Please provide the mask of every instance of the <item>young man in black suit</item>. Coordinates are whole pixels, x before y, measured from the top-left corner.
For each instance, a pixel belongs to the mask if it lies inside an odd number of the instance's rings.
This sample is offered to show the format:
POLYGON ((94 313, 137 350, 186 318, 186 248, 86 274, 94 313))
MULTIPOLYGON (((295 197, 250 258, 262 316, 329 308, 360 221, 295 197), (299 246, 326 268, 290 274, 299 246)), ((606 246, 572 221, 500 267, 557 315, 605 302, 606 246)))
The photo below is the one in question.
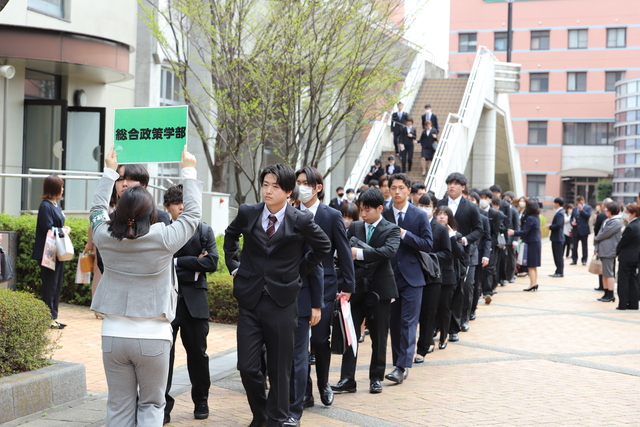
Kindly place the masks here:
POLYGON ((380 159, 376 159, 374 162, 374 166, 371 167, 370 171, 365 178, 364 181, 365 184, 370 184, 372 180, 376 181, 385 173, 385 169, 383 167, 380 159))
POLYGON ((398 144, 401 142, 400 137, 401 133, 405 126, 404 125, 409 115, 403 110, 403 103, 398 101, 397 107, 397 111, 392 113, 391 130, 394 136, 394 144, 396 155, 400 154, 399 153, 398 144))
MULTIPOLYGON (((466 267, 469 263, 469 256, 471 245, 480 239, 482 235, 482 223, 480 219, 480 214, 477 208, 463 196, 463 191, 466 187, 467 183, 466 177, 461 173, 455 172, 449 175, 446 180, 447 188, 447 197, 438 201, 438 206, 448 206, 452 211, 458 227, 458 231, 463 235, 462 241, 465 251, 465 258, 463 262, 466 267)), ((450 325, 450 334, 449 341, 455 342, 459 340, 458 333, 461 329, 462 308, 464 297, 462 293, 465 289, 460 284, 454 291, 451 307, 452 315, 452 321, 450 325)), ((463 278, 466 279, 466 273, 463 278)))
MULTIPOLYGON (((506 259, 506 279, 509 283, 513 283, 515 280, 517 257, 516 250, 518 242, 518 238, 514 236, 508 236, 507 240, 506 259)), ((510 208, 509 213, 510 224, 513 230, 520 230, 520 222, 519 213, 516 207, 512 204, 516 196, 514 192, 508 191, 502 195, 503 202, 507 202, 510 208)))
MULTIPOLYGON (((356 267, 356 292, 351 299, 351 309, 356 336, 360 338, 360 326, 366 317, 372 343, 372 352, 369 369, 370 393, 381 393, 386 361, 387 340, 389 331, 390 299, 399 297, 390 260, 398 250, 400 243, 400 230, 398 226, 388 221, 382 217, 384 197, 378 189, 370 188, 361 193, 359 200, 361 221, 353 222, 348 231, 354 263, 356 267)), ((340 380, 337 385, 331 387, 335 393, 356 392, 355 372, 356 368, 356 357, 349 347, 343 355, 340 380)))
POLYGON ((237 332, 238 367, 253 416, 252 427, 263 426, 280 426, 288 419, 290 378, 297 321, 297 299, 301 286, 301 278, 307 275, 331 253, 331 241, 314 221, 311 214, 292 207, 286 200, 296 186, 294 170, 286 165, 278 164, 266 167, 260 175, 263 203, 241 205, 235 218, 225 232, 224 248, 227 267, 234 277, 234 295, 239 304, 239 316, 237 332), (261 356, 263 343, 266 347, 267 365, 271 388, 267 399, 265 389, 265 378, 261 369, 261 356), (244 237, 243 249, 240 254, 239 238, 244 237))
MULTIPOLYGON (((348 299, 355 290, 355 280, 354 269, 349 242, 346 236, 346 231, 341 213, 320 202, 323 195, 323 178, 320 172, 315 168, 307 166, 296 171, 296 180, 299 190, 300 210, 305 211, 310 211, 313 215, 315 223, 325 232, 331 243, 331 250, 322 263, 324 271, 324 304, 318 324, 312 327, 311 341, 316 359, 315 365, 317 377, 317 385, 322 403, 326 406, 332 405, 334 397, 328 381, 331 357, 330 341, 331 323, 334 301, 344 294, 348 299), (337 253, 338 272, 336 271, 334 253, 337 253)), ((307 378, 306 396, 313 396, 310 369, 307 378)))
POLYGON ((433 128, 437 131, 435 132, 439 132, 438 120, 436 115, 432 113, 431 106, 430 104, 426 104, 425 107, 425 112, 426 113, 421 116, 422 120, 422 126, 424 130, 426 121, 431 121, 433 128))
MULTIPOLYGON (((172 380, 176 338, 179 330, 181 338, 187 354, 187 368, 192 386, 191 395, 195 407, 193 416, 197 419, 207 419, 209 414, 208 397, 210 385, 209 360, 207 353, 207 337, 209 330, 209 320, 210 315, 207 297, 207 286, 206 273, 216 271, 218 263, 218 253, 214 234, 210 226, 200 222, 193 236, 174 256, 174 261, 178 283, 179 298, 175 318, 172 322, 173 342, 170 353, 169 372, 166 393, 164 424, 170 422, 170 414, 175 402, 169 394, 172 380)), ((165 192, 164 205, 174 222, 182 212, 183 207, 182 194, 182 185, 174 185, 165 192)))
POLYGON ((549 228, 551 231, 550 236, 550 240, 552 244, 552 251, 556 268, 555 273, 549 276, 552 277, 563 277, 564 265, 563 251, 564 243, 564 207, 563 209, 564 199, 559 197, 554 200, 554 205, 555 213, 551 224, 549 224, 549 228))
POLYGON ((345 195, 344 188, 341 186, 336 189, 336 197, 330 200, 329 206, 335 209, 339 210, 341 205, 345 202, 344 197, 345 195))
POLYGON ((404 150, 400 152, 400 156, 402 161, 402 169, 404 172, 411 171, 412 167, 413 158, 414 152, 414 146, 416 143, 416 130, 413 125, 413 121, 410 117, 406 121, 406 126, 402 128, 400 136, 400 140, 404 146, 404 150))
MULTIPOLYGON (((466 297, 469 304, 468 315, 465 315, 465 307, 467 303, 463 304, 463 320, 472 321, 476 319, 476 312, 478 301, 482 293, 482 288, 484 281, 484 269, 488 266, 491 252, 491 244, 490 225, 489 220, 484 211, 480 210, 478 206, 483 229, 483 233, 481 239, 477 241, 478 255, 478 263, 476 267, 473 287, 471 294, 466 297)), ((477 207, 480 200, 479 195, 472 190, 466 198, 477 207)))
POLYGON ((403 171, 401 166, 395 163, 395 156, 393 155, 389 155, 388 158, 388 163, 385 167, 385 174, 390 175, 390 176, 397 173, 402 173, 403 171))
POLYGON ((397 384, 402 383, 412 365, 416 341, 416 332, 419 319, 423 288, 425 284, 425 278, 418 260, 418 251, 430 252, 433 244, 431 227, 427 213, 410 203, 410 180, 405 174, 394 174, 390 179, 390 189, 393 199, 393 206, 383 212, 384 218, 400 227, 401 245, 392 260, 393 268, 399 295, 395 302, 391 304, 390 329, 394 370, 384 377, 397 384))

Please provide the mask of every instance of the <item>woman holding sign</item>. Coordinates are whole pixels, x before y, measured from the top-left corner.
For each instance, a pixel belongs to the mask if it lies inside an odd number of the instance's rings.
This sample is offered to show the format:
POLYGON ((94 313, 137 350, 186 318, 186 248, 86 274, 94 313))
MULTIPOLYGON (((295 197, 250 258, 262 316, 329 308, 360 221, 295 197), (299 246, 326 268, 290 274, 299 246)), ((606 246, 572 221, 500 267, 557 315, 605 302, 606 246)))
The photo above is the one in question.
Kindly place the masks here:
POLYGON ((109 199, 115 182, 118 178, 116 153, 112 149, 107 157, 104 175, 98 182, 91 210, 91 224, 94 242, 102 255, 104 270, 90 309, 104 314, 101 334, 104 366, 108 385, 107 426, 141 426, 159 426, 163 423, 166 381, 168 373, 170 347, 173 339, 170 322, 174 319, 177 299, 177 285, 173 265, 173 256, 194 234, 201 214, 202 182, 196 180, 196 158, 186 151, 186 145, 180 162, 184 181, 184 208, 182 213, 170 226, 157 221, 156 204, 152 196, 143 186, 128 187, 121 196, 113 219, 109 220, 108 209, 109 199))
MULTIPOLYGON (((58 175, 51 175, 44 179, 42 199, 38 212, 35 240, 32 254, 32 258, 42 264, 43 256, 47 234, 53 227, 64 228, 65 216, 57 202, 63 198, 64 182, 58 175)), ((50 266, 40 265, 40 275, 42 282, 42 299, 50 309, 52 318, 51 329, 63 329, 66 325, 57 321, 58 315, 58 309, 61 293, 65 261, 58 261, 54 256, 50 266)), ((65 232, 69 232, 69 228, 65 226, 65 232)))

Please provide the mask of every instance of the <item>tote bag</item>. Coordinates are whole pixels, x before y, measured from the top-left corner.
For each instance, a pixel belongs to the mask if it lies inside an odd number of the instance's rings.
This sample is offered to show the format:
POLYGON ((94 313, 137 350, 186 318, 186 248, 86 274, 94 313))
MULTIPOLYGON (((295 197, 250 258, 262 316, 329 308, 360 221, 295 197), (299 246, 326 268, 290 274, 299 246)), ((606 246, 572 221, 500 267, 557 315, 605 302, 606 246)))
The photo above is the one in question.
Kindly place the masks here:
POLYGON ((57 228, 56 241, 57 257, 59 261, 68 261, 73 259, 74 253, 74 249, 70 237, 61 228, 57 228))

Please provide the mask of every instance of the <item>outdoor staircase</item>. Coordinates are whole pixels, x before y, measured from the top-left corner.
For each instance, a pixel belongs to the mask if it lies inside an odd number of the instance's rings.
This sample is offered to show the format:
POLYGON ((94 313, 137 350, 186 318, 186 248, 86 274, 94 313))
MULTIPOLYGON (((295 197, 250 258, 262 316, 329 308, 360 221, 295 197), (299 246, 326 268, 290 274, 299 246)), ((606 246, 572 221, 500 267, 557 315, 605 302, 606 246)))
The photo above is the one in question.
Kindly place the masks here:
MULTIPOLYGON (((418 141, 423 130, 421 121, 421 117, 424 112, 424 105, 429 104, 432 106, 432 111, 438 118, 439 131, 442 131, 449 113, 457 113, 459 109, 465 90, 467 82, 467 78, 443 78, 439 79, 431 78, 425 78, 421 85, 412 107, 409 115, 413 119, 418 141)), ((420 164, 421 154, 421 145, 417 143, 414 149, 414 153, 412 171, 407 173, 411 181, 418 180, 424 182, 424 178, 421 174, 421 168, 420 164)), ((384 166, 388 156, 395 153, 392 151, 382 151, 381 159, 384 166)), ((396 164, 401 164, 401 160, 397 157, 396 164)))

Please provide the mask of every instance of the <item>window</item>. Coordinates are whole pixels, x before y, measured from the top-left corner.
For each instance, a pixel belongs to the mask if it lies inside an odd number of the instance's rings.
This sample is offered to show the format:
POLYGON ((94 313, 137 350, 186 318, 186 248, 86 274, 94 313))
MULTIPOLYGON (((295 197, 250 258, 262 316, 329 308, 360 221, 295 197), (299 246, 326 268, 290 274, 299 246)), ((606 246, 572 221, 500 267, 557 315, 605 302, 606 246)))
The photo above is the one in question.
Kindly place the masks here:
POLYGON ((457 73, 457 78, 464 79, 468 79, 470 76, 470 74, 468 73, 457 73))
POLYGON ((530 73, 530 92, 548 92, 549 74, 547 73, 530 73))
POLYGON ((546 190, 546 175, 527 175, 527 189, 526 194, 529 198, 534 197, 541 197, 545 196, 546 190))
POLYGON ((614 134, 613 123, 577 123, 565 122, 563 125, 563 145, 613 145, 614 134))
POLYGON ((626 28, 607 28, 607 48, 619 48, 626 47, 626 28))
POLYGON ((65 17, 65 0, 28 0, 28 7, 29 9, 44 13, 53 16, 63 18, 65 17))
POLYGON ((547 145, 547 121, 528 121, 529 128, 528 137, 528 145, 547 145))
POLYGON ((586 82, 587 72, 568 72, 567 75, 567 91, 575 91, 582 92, 586 91, 586 82))
POLYGON ((495 32, 494 35, 494 51, 506 51, 507 49, 507 32, 495 32))
POLYGON ((61 99, 61 77, 59 76, 29 69, 26 69, 25 74, 25 80, 24 95, 26 99, 61 99))
POLYGON ((174 105, 178 105, 179 103, 180 82, 177 76, 170 70, 166 68, 162 68, 161 74, 160 99, 160 105, 163 106, 174 105))
POLYGON ((611 72, 606 72, 606 78, 605 91, 615 91, 615 83, 619 80, 621 80, 625 78, 625 72, 623 71, 609 71, 611 72))
POLYGON ((568 35, 569 35, 568 46, 569 49, 586 49, 588 46, 588 29, 578 29, 576 30, 569 30, 568 35))
POLYGON ((459 52, 476 52, 477 37, 477 33, 461 33, 459 36, 459 52))
POLYGON ((550 33, 547 29, 543 31, 531 31, 531 50, 549 50, 549 45, 550 33))

